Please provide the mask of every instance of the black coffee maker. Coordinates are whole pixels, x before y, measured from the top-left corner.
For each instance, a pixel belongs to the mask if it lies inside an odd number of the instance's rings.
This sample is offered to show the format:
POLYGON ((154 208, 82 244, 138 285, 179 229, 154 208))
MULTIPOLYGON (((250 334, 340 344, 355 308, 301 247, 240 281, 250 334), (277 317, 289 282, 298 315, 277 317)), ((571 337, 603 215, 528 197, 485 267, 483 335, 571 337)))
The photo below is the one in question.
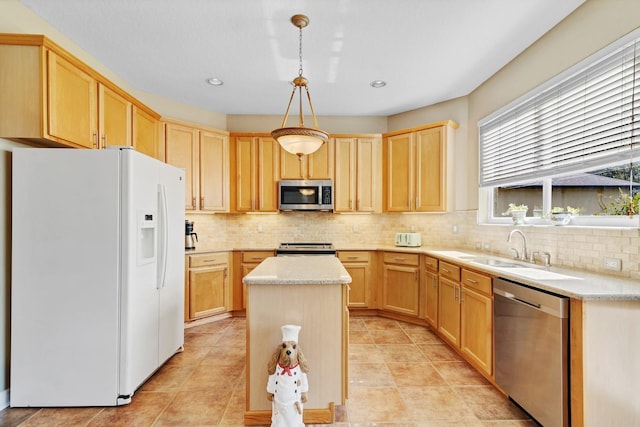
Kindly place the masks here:
POLYGON ((185 220, 185 250, 195 250, 195 242, 199 241, 198 240, 197 235, 198 234, 193 231, 194 223, 193 221, 185 220))

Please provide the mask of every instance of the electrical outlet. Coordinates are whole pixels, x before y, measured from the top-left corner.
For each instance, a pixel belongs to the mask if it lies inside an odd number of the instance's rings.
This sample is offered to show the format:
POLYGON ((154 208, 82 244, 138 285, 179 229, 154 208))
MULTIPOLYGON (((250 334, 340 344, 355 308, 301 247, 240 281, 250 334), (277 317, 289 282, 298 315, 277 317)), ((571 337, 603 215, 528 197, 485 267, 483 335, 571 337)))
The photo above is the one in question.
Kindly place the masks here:
POLYGON ((489 252, 491 249, 491 244, 489 243, 483 243, 483 250, 489 252))
POLYGON ((257 231, 258 233, 262 233, 263 231, 263 224, 259 223, 261 224, 258 224, 257 231))
POLYGON ((454 234, 458 234, 459 230, 459 228, 457 224, 453 224, 455 225, 452 225, 452 233, 454 234))
POLYGON ((415 225, 411 225, 410 227, 410 231, 413 232, 415 232, 416 228, 415 225))
POLYGON ((622 266, 621 265, 621 259, 615 258, 604 258, 603 263, 603 265, 604 269, 616 271, 621 271, 622 266))
POLYGON ((358 224, 354 224, 352 228, 353 233, 359 233, 360 229, 359 230, 359 226, 358 224))
POLYGON ((479 251, 482 249, 482 243, 480 242, 475 242, 475 249, 479 251))

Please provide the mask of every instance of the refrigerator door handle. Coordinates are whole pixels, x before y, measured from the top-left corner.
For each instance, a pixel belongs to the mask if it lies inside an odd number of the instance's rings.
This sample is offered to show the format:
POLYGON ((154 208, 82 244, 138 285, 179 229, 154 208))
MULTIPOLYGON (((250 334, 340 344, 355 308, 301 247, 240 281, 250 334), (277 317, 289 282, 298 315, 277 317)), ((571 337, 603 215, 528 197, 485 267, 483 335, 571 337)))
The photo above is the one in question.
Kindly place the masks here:
POLYGON ((158 268, 158 274, 157 289, 162 289, 165 285, 167 265, 168 240, 167 235, 168 226, 167 224, 168 220, 167 218, 168 212, 166 196, 166 190, 164 184, 158 184, 158 198, 160 217, 160 222, 158 243, 159 245, 158 268))

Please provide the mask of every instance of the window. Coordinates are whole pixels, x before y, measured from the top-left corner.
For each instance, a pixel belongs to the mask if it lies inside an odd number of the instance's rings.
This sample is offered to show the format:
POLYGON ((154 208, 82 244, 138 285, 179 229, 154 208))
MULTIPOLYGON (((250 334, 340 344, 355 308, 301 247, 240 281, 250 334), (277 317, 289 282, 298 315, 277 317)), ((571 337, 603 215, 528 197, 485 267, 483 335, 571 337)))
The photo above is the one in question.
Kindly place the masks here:
POLYGON ((629 35, 483 120, 479 124, 480 152, 480 194, 486 201, 486 222, 509 222, 509 218, 501 218, 510 203, 528 206, 527 223, 546 223, 545 217, 553 210, 569 210, 575 213, 572 223, 590 225, 638 225, 638 220, 633 223, 612 219, 610 215, 625 216, 629 213, 638 213, 637 204, 640 192, 640 29, 629 35))

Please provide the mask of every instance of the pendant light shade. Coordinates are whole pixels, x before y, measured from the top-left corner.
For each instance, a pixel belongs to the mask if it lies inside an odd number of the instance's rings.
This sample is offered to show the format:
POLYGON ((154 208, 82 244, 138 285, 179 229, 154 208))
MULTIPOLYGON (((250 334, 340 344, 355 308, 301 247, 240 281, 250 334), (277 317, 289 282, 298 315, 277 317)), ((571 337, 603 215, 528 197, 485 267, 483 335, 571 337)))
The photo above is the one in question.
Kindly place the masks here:
POLYGON ((294 87, 285 113, 281 127, 272 131, 271 133, 274 139, 288 152, 295 154, 299 157, 312 153, 319 149, 322 144, 327 142, 329 137, 328 133, 318 129, 317 120, 313 108, 308 88, 308 80, 303 76, 302 65, 302 29, 308 25, 309 19, 304 15, 294 15, 291 19, 292 24, 299 28, 299 74, 292 82, 294 87), (291 106, 297 91, 298 92, 299 114, 298 127, 285 127, 291 106), (304 126, 303 103, 302 97, 303 88, 306 93, 315 128, 309 128, 304 126))

